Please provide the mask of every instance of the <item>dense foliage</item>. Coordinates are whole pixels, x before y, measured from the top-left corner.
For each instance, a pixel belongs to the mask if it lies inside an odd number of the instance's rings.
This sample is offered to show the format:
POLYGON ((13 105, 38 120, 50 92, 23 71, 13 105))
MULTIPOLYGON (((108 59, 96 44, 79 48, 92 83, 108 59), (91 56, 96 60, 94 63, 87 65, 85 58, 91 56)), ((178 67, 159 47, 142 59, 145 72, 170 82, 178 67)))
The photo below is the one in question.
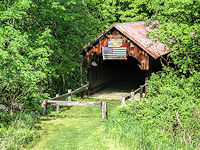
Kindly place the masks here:
POLYGON ((2 111, 0 115, 0 149, 19 149, 23 147, 32 140, 34 133, 35 135, 34 122, 34 115, 30 115, 29 113, 17 114, 8 114, 4 111, 8 111, 9 113, 18 111, 19 109, 28 109, 32 111, 40 110, 41 100, 48 97, 53 96, 57 93, 65 93, 69 87, 73 89, 79 86, 80 82, 80 75, 79 71, 80 61, 80 56, 76 57, 72 57, 72 54, 79 50, 83 45, 94 37, 97 33, 98 24, 88 11, 85 3, 81 1, 65 0, 55 0, 51 1, 41 0, 5 0, 0 2, 0 94, 0 110, 2 111))
POLYGON ((27 112, 19 112, 14 114, 2 113, 0 111, 0 149, 13 150, 17 149, 21 149, 31 141, 37 136, 36 131, 35 123, 38 121, 39 117, 36 116, 27 112))
POLYGON ((81 2, 68 1, 64 0, 60 1, 57 0, 51 1, 20 0, 10 1, 5 0, 0 2, 0 78, 0 94, 1 103, 9 107, 11 112, 11 106, 16 102, 25 103, 26 108, 32 109, 36 110, 41 99, 50 96, 55 95, 55 93, 64 93, 69 88, 76 88, 80 83, 80 74, 76 72, 79 70, 80 62, 80 57, 72 57, 72 54, 81 48, 85 43, 96 35, 96 29, 98 24, 96 23, 94 18, 89 14, 85 3, 81 2))
MULTIPOLYGON (((163 73, 159 75, 153 74, 151 77, 149 91, 148 93, 149 95, 148 99, 145 98, 138 101, 135 101, 126 108, 120 108, 118 113, 122 115, 125 114, 132 118, 132 124, 138 124, 134 122, 141 123, 144 127, 153 128, 157 128, 162 137, 168 139, 167 143, 170 141, 178 147, 185 147, 185 144, 195 148, 199 148, 199 143, 200 133, 199 135, 200 127, 200 121, 199 114, 200 102, 198 98, 200 93, 200 87, 199 74, 188 78, 180 78, 177 80, 178 77, 172 73, 167 75, 163 73)), ((149 134, 153 134, 153 130, 148 130, 149 134)), ((158 146, 154 148, 158 149, 160 147, 157 145, 152 146, 158 146)))
MULTIPOLYGON (((110 131, 117 135, 119 131, 126 131, 131 130, 136 136, 137 132, 131 126, 136 126, 141 133, 142 138, 151 139, 154 132, 157 137, 162 132, 163 138, 155 140, 162 145, 167 143, 163 142, 165 138, 169 139, 169 145, 173 147, 174 142, 179 147, 189 146, 199 148, 199 141, 200 137, 199 133, 200 113, 200 72, 200 49, 199 45, 200 33, 200 0, 136 0, 84 0, 80 1, 70 0, 53 0, 49 1, 45 0, 5 0, 0 2, 0 104, 9 108, 9 112, 12 112, 14 106, 22 103, 24 108, 33 110, 37 110, 41 99, 53 96, 57 93, 64 93, 69 88, 75 89, 80 83, 80 78, 79 69, 81 61, 80 56, 72 57, 72 54, 78 50, 90 40, 101 32, 106 28, 115 23, 145 20, 147 24, 155 21, 158 23, 154 27, 156 30, 148 35, 156 42, 158 40, 166 44, 171 51, 167 58, 163 58, 162 60, 165 73, 152 75, 150 81, 148 93, 149 98, 136 101, 127 108, 118 111, 124 115, 115 116, 110 127, 110 131), (126 117, 130 128, 123 127, 125 124, 118 123, 118 120, 126 117), (139 127, 138 124, 145 125, 139 127), (147 125, 148 130, 144 129, 147 125)), ((9 127, 5 128, 5 125, 1 125, 0 139, 5 135, 13 133, 12 126, 9 122, 9 127)), ((2 122, 8 122, 13 119, 9 115, 4 118, 1 114, 0 118, 2 122), (4 120, 8 117, 8 121, 4 120)), ((152 146, 152 149, 161 147, 147 143, 146 146, 152 146)), ((142 145, 139 142, 137 147, 142 145)), ((129 138, 124 132, 125 137, 129 138)))
POLYGON ((124 113, 126 111, 131 109, 127 109, 121 108, 118 110, 120 110, 118 114, 112 115, 108 120, 106 126, 107 124, 107 132, 109 133, 109 137, 110 137, 117 143, 119 143, 119 147, 123 147, 123 149, 128 149, 126 150, 135 149, 146 149, 150 150, 161 149, 194 149, 194 147, 190 145, 182 145, 176 140, 174 140, 172 135, 168 132, 164 132, 157 127, 157 125, 147 122, 135 121, 131 115, 124 113))
MULTIPOLYGON (((185 1, 175 0, 170 1, 164 0, 156 0, 152 1, 146 0, 119 0, 110 0, 106 1, 102 4, 100 1, 96 0, 98 15, 105 24, 105 26, 112 24, 112 22, 118 23, 119 22, 144 20, 150 23, 156 20, 158 25, 153 26, 156 30, 148 35, 156 42, 158 40, 166 44, 171 51, 167 58, 162 58, 163 65, 165 73, 152 75, 149 84, 148 99, 143 99, 140 101, 136 101, 128 107, 130 108, 120 110, 120 113, 128 115, 133 120, 120 124, 118 121, 124 117, 118 116, 113 120, 110 131, 111 133, 115 131, 114 138, 117 134, 122 139, 121 132, 126 137, 131 139, 131 137, 126 130, 126 124, 132 125, 137 127, 137 123, 134 122, 141 122, 141 130, 149 134, 139 136, 140 138, 147 137, 143 142, 148 140, 148 136, 153 135, 153 132, 161 134, 170 141, 178 146, 176 148, 184 147, 184 144, 199 148, 200 130, 199 126, 200 120, 200 98, 200 75, 199 71, 200 65, 199 29, 200 25, 200 17, 199 13, 200 7, 200 0, 183 0, 185 1), (144 130, 150 125, 149 131, 144 130), (158 130, 158 132, 154 132, 154 128, 158 130)), ((175 148, 173 147, 168 147, 166 141, 160 145, 150 145, 147 142, 146 149, 149 145, 152 149, 161 149, 163 144, 167 147, 164 148, 175 148)), ((133 131, 133 135, 137 135, 130 126, 127 130, 133 131)), ((140 147, 140 141, 137 146, 140 147)), ((157 139, 158 143, 161 140, 157 139)))

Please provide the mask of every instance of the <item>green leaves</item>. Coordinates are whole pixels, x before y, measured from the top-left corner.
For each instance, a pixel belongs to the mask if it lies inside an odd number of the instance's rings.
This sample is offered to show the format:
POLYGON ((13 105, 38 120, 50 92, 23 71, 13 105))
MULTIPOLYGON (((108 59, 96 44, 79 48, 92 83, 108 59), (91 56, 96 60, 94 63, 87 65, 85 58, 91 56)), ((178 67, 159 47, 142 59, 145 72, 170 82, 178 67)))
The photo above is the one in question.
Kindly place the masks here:
POLYGON ((148 35, 149 36, 167 45, 171 51, 168 55, 167 61, 164 67, 165 72, 158 75, 152 73, 148 91, 149 99, 143 99, 139 101, 135 101, 129 108, 124 108, 119 111, 130 115, 143 122, 156 125, 166 133, 170 133, 173 137, 175 141, 179 141, 181 143, 180 139, 190 144, 193 139, 192 143, 198 143, 199 135, 195 132, 200 130, 198 126, 199 122, 199 115, 195 112, 199 112, 200 82, 199 83, 200 71, 200 49, 199 45, 200 33, 199 26, 200 28, 200 17, 199 13, 200 5, 200 0, 161 0, 136 0, 104 1, 95 0, 91 1, 88 1, 90 11, 102 22, 102 26, 101 30, 106 28, 112 24, 122 22, 136 21, 143 20, 149 23, 157 21, 158 25, 154 27, 156 29, 148 35), (176 117, 178 117, 183 126, 182 128, 176 117), (98 13, 94 13, 95 10, 98 13))
POLYGON ((84 2, 80 1, 68 0, 56 1, 58 0, 48 1, 15 0, 13 1, 6 1, 0 2, 0 71, 0 90, 1 94, 0 96, 1 102, 11 108, 11 104, 15 102, 22 102, 26 107, 35 109, 38 105, 41 99, 49 97, 49 92, 53 96, 57 93, 66 93, 68 88, 78 88, 80 76, 76 75, 79 68, 80 60, 80 56, 73 58, 72 54, 78 50, 86 43, 96 36, 96 27, 98 24, 94 18, 90 14, 84 2))
POLYGON ((132 105, 128 108, 129 110, 123 112, 133 112, 132 115, 136 119, 141 120, 142 122, 154 124, 164 131, 166 135, 170 132, 177 143, 179 138, 185 140, 189 143, 189 138, 192 138, 192 143, 194 147, 197 142, 200 135, 195 132, 200 130, 198 124, 200 123, 199 116, 198 111, 199 113, 199 104, 200 82, 197 76, 199 77, 199 73, 195 73, 195 75, 187 78, 183 76, 182 77, 172 72, 168 72, 170 73, 153 74, 149 82, 148 93, 148 99, 142 99, 139 101, 134 101, 132 105))

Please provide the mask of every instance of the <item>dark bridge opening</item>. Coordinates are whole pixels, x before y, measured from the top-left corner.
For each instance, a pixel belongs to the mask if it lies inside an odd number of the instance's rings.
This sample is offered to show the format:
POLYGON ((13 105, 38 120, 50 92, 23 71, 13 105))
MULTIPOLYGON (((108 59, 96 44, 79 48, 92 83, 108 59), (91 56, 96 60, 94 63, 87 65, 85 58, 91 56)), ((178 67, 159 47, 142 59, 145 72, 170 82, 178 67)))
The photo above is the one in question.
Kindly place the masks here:
POLYGON ((95 97, 99 98, 105 98, 97 96, 98 95, 105 95, 106 98, 114 98, 122 96, 125 96, 126 94, 130 94, 131 90, 134 90, 145 83, 145 71, 141 70, 139 66, 138 60, 131 56, 128 56, 127 60, 109 60, 103 61, 101 57, 100 61, 99 61, 97 66, 92 66, 88 71, 88 79, 90 83, 92 83, 93 88, 92 92, 98 91, 98 93, 96 94, 94 92, 95 97), (111 96, 115 94, 115 97, 111 96))

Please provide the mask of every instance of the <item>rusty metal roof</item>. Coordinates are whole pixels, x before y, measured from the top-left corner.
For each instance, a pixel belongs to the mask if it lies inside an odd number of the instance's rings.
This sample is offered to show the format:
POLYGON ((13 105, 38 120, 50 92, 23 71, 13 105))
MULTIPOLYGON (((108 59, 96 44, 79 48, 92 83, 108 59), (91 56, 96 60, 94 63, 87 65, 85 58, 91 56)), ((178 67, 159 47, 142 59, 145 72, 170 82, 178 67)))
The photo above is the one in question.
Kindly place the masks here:
POLYGON ((153 41, 153 40, 147 37, 147 34, 153 30, 149 27, 151 26, 145 26, 145 22, 143 21, 138 21, 136 22, 131 22, 115 24, 113 25, 95 38, 81 49, 74 54, 73 55, 73 56, 82 51, 90 47, 91 46, 107 34, 111 29, 115 28, 120 32, 126 37, 130 40, 135 43, 139 46, 150 55, 154 58, 157 59, 157 58, 170 52, 167 46, 162 43, 153 41))

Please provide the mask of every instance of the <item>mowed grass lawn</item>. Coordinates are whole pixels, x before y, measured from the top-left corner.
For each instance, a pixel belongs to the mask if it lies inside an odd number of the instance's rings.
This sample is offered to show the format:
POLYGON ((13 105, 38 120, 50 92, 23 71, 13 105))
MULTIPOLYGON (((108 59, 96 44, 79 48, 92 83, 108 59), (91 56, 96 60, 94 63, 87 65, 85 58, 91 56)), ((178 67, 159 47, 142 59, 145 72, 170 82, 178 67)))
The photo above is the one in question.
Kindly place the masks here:
MULTIPOLYGON (((37 125, 40 129, 40 138, 35 141, 28 146, 27 149, 40 150, 105 150, 112 149, 116 146, 118 147, 108 136, 105 130, 105 120, 103 120, 101 114, 102 108, 94 106, 74 106, 69 108, 65 107, 62 108, 60 113, 52 112, 47 116, 42 118, 42 122, 37 125)), ((115 108, 120 105, 119 100, 98 100, 88 99, 84 101, 107 101, 108 116, 109 118, 109 114, 115 113, 115 108)))

